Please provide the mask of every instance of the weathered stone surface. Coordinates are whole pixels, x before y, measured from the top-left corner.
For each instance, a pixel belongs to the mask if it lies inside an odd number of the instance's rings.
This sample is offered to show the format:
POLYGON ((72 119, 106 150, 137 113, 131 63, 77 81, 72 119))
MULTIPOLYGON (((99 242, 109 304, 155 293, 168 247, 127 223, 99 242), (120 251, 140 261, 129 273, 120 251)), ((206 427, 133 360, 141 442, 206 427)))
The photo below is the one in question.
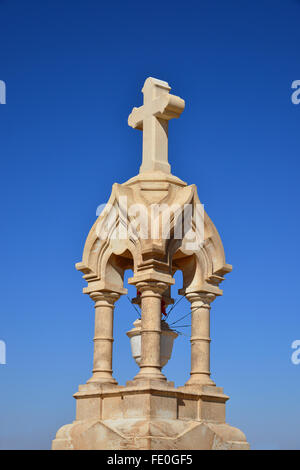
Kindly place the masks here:
POLYGON ((190 387, 176 388, 151 382, 137 386, 133 385, 123 387, 115 386, 94 388, 88 392, 84 390, 74 395, 77 400, 77 419, 73 424, 65 426, 58 431, 57 436, 53 444, 53 449, 65 448, 70 449, 207 449, 245 449, 250 448, 243 433, 225 423, 225 404, 228 398, 220 388, 212 386, 198 386, 197 390, 190 387))
POLYGON ((232 267, 226 263, 223 246, 217 230, 201 205, 195 185, 188 185, 172 174, 168 160, 168 121, 182 114, 185 104, 182 99, 171 94, 168 83, 149 77, 143 87, 144 105, 133 109, 128 121, 130 126, 143 131, 143 159, 139 175, 122 184, 114 184, 108 204, 91 229, 86 241, 81 262, 76 265, 87 282, 84 292, 95 302, 95 324, 93 376, 74 394, 77 404, 76 421, 60 428, 53 443, 53 449, 157 449, 249 449, 244 433, 225 423, 225 405, 228 398, 210 377, 210 310, 212 301, 223 293, 219 286, 232 267), (178 292, 189 300, 191 307, 191 364, 190 377, 185 385, 177 388, 162 373, 161 346, 162 324, 162 305, 170 305, 173 301, 170 296, 170 286, 174 284, 174 274, 178 269, 183 273, 183 286, 178 292), (124 386, 117 385, 112 372, 114 305, 120 296, 127 293, 124 283, 124 274, 127 269, 133 269, 133 277, 128 281, 138 289, 136 301, 141 307, 141 347, 139 361, 140 372, 124 386), (189 224, 185 224, 186 206, 190 209, 189 224), (153 218, 153 207, 159 205, 160 209, 158 216, 153 218), (136 203, 142 208, 137 216, 136 203), (191 243, 191 232, 195 239, 191 243))

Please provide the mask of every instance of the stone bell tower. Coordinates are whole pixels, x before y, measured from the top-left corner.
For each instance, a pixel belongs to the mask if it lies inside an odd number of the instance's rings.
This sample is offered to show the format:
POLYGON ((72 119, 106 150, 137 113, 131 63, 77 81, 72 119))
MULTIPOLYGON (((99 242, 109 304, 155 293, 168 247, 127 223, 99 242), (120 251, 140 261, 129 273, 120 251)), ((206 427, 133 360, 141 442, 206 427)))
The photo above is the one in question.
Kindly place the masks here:
POLYGON ((75 266, 82 273, 87 285, 83 290, 95 302, 94 364, 92 376, 74 395, 77 406, 75 421, 60 428, 53 443, 53 449, 151 449, 155 450, 170 449, 186 450, 199 449, 249 449, 244 433, 225 423, 225 405, 228 398, 210 377, 210 307, 216 296, 223 295, 219 285, 232 268, 226 261, 221 239, 213 223, 203 209, 195 185, 189 185, 173 175, 168 160, 168 125, 170 120, 180 116, 185 106, 184 100, 171 94, 168 83, 149 77, 143 86, 144 105, 133 109, 128 120, 129 126, 143 131, 143 158, 139 174, 123 184, 114 183, 109 201, 89 232, 84 248, 82 261, 75 266), (162 320, 161 304, 171 305, 170 286, 174 284, 173 275, 178 270, 183 272, 183 285, 178 293, 188 299, 191 309, 191 360, 190 377, 186 384, 177 388, 162 373, 162 339, 165 333, 162 320), (124 386, 117 384, 112 371, 113 339, 113 318, 115 302, 128 291, 124 287, 124 272, 131 268, 134 276, 128 281, 137 288, 141 310, 141 323, 139 331, 140 348, 139 373, 124 386))

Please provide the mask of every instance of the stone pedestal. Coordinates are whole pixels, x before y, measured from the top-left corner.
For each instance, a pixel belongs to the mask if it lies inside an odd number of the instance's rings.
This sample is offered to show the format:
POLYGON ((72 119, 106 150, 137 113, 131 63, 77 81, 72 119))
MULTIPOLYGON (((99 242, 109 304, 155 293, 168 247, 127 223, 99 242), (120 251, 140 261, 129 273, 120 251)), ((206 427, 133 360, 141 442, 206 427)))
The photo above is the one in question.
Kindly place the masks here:
POLYGON ((245 437, 241 431, 225 423, 225 404, 228 398, 223 392, 222 388, 208 385, 183 387, 176 388, 170 383, 162 383, 139 379, 138 384, 134 380, 123 387, 106 384, 88 384, 80 386, 75 396, 77 403, 76 421, 71 424, 63 426, 57 433, 56 438, 53 442, 53 449, 120 450, 177 450, 250 449, 245 437))

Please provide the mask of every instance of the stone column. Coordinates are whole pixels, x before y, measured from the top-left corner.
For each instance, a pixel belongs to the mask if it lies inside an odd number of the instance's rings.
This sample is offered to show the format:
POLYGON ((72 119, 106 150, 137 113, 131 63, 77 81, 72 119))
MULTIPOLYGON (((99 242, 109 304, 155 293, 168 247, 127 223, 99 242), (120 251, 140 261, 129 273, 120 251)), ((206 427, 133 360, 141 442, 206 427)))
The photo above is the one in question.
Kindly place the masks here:
POLYGON ((191 376, 186 385, 215 385, 210 376, 210 344, 211 340, 210 335, 210 304, 215 298, 214 294, 203 292, 188 293, 186 296, 191 304, 191 349, 191 376))
POLYGON ((116 380, 112 377, 112 358, 113 336, 113 321, 114 303, 119 297, 118 293, 107 291, 90 292, 90 296, 95 303, 95 326, 94 347, 93 374, 87 383, 95 382, 117 384, 116 380))
POLYGON ((147 282, 140 282, 136 284, 137 289, 141 292, 141 315, 142 319, 141 342, 141 355, 140 370, 134 380, 151 379, 165 381, 166 378, 161 371, 160 358, 161 323, 161 307, 162 293, 165 292, 168 286, 166 283, 155 281, 151 281, 147 282))

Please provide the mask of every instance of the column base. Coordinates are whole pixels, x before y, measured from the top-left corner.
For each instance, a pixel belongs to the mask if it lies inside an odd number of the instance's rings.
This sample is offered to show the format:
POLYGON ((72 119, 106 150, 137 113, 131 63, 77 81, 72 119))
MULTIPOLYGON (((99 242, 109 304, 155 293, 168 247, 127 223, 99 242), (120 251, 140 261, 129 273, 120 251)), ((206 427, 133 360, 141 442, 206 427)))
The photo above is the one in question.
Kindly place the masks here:
POLYGON ((118 384, 116 380, 112 376, 110 377, 97 377, 97 376, 95 373, 87 382, 87 383, 106 384, 112 384, 116 385, 118 384))
POLYGON ((207 375, 199 376, 200 375, 194 376, 192 375, 188 381, 186 382, 185 386, 196 386, 209 385, 214 386, 216 385, 214 381, 208 376, 207 375))
POLYGON ((165 375, 161 372, 157 371, 146 373, 141 373, 141 369, 140 372, 134 377, 133 382, 147 381, 152 380, 158 382, 162 382, 166 383, 167 381, 167 379, 165 375))

